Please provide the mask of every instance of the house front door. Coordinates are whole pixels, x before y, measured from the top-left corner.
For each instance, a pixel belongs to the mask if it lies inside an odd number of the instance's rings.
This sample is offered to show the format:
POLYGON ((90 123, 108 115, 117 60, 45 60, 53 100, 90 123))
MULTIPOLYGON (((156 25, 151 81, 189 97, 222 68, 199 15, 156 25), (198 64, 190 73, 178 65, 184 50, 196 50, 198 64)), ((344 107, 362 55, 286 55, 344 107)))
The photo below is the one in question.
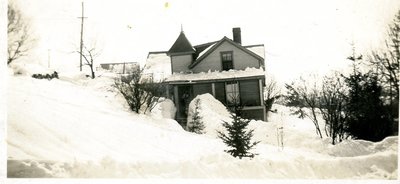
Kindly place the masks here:
POLYGON ((182 86, 178 86, 178 96, 179 106, 177 114, 177 119, 181 125, 185 127, 186 125, 186 124, 188 113, 189 104, 193 98, 193 87, 190 85, 184 85, 182 86))

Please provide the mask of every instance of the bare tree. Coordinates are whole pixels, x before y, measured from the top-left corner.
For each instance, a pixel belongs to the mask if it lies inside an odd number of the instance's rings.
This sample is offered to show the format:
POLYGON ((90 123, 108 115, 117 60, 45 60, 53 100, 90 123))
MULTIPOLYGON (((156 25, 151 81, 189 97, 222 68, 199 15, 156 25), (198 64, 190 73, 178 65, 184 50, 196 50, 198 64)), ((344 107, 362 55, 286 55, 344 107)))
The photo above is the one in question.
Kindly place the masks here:
POLYGON ((289 96, 288 94, 286 97, 288 101, 288 105, 292 104, 298 108, 297 114, 298 112, 301 116, 305 116, 311 119, 316 129, 316 134, 322 138, 322 136, 317 116, 319 103, 319 91, 317 87, 317 83, 314 79, 314 82, 308 83, 307 82, 302 76, 300 80, 295 83, 285 85, 288 91, 289 96), (302 108, 306 108, 305 110, 302 108))
POLYGON ((270 76, 266 82, 266 85, 264 89, 264 104, 266 108, 266 112, 271 111, 272 107, 272 106, 277 99, 280 98, 281 94, 280 88, 278 86, 276 81, 271 77, 270 76))
POLYGON ((339 74, 340 73, 336 73, 332 76, 324 76, 323 83, 321 93, 320 93, 318 109, 319 109, 325 122, 325 131, 326 135, 332 139, 332 144, 339 142, 347 138, 346 135, 346 124, 345 126, 346 115, 344 112, 346 100, 345 97, 346 90, 345 85, 343 79, 339 74))
POLYGON ((90 66, 89 67, 91 71, 91 78, 93 79, 95 78, 94 65, 94 60, 100 55, 100 51, 96 50, 96 47, 94 45, 88 48, 85 44, 83 47, 82 53, 79 49, 77 52, 83 57, 85 61, 84 65, 90 66))
POLYGON ((143 73, 143 69, 134 72, 128 75, 121 75, 121 77, 116 79, 114 83, 114 87, 123 95, 127 102, 131 110, 137 113, 141 113, 141 109, 145 113, 152 110, 160 99, 164 92, 165 86, 162 82, 158 83, 155 83, 144 78, 142 74, 143 73))
POLYGON ((26 56, 31 49, 36 40, 33 39, 32 32, 28 20, 24 18, 20 10, 15 3, 10 2, 8 5, 7 15, 8 19, 7 29, 8 41, 8 47, 7 51, 8 53, 7 64, 9 64, 21 57, 26 56))

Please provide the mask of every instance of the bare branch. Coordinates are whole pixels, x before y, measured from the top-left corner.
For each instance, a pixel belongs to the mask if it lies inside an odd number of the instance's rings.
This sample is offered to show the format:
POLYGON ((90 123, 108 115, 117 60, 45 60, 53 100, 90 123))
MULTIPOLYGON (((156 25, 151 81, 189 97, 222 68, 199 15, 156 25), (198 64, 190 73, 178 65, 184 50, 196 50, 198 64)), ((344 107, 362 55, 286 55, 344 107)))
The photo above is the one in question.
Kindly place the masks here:
POLYGON ((8 52, 7 64, 11 63, 15 60, 19 59, 19 58, 27 55, 29 50, 33 47, 33 44, 36 40, 31 36, 33 35, 30 29, 28 21, 24 18, 21 12, 14 3, 10 3, 8 6, 7 16, 8 16, 7 32, 8 36, 8 43, 7 54, 8 52))
POLYGON ((93 67, 94 67, 94 61, 97 56, 101 54, 98 52, 96 52, 96 50, 95 46, 91 46, 89 49, 86 45, 83 45, 83 48, 82 53, 80 50, 76 51, 78 53, 83 57, 85 61, 84 65, 90 66, 89 67, 91 71, 91 74, 92 78, 95 78, 95 75, 93 67))

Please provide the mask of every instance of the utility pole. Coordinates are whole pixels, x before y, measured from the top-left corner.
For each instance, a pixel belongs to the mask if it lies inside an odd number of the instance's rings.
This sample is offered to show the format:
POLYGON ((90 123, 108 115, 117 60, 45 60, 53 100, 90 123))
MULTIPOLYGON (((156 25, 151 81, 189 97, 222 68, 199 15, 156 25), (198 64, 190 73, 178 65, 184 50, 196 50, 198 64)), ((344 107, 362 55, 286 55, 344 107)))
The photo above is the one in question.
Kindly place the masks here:
POLYGON ((80 44, 80 71, 82 71, 82 59, 83 51, 82 53, 83 45, 83 32, 84 18, 88 18, 86 17, 84 17, 84 3, 82 0, 82 13, 81 17, 77 17, 81 19, 81 29, 80 44))
POLYGON ((123 74, 125 74, 125 61, 123 64, 123 74))

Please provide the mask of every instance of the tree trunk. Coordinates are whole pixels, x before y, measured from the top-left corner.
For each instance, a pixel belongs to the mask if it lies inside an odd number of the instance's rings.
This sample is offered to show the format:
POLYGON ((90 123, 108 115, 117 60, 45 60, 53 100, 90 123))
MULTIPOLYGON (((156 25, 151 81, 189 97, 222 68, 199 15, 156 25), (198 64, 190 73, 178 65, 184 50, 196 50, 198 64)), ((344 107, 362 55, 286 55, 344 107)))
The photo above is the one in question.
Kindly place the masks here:
POLYGON ((91 78, 94 79, 95 77, 95 73, 93 69, 93 65, 90 65, 91 73, 91 78))

